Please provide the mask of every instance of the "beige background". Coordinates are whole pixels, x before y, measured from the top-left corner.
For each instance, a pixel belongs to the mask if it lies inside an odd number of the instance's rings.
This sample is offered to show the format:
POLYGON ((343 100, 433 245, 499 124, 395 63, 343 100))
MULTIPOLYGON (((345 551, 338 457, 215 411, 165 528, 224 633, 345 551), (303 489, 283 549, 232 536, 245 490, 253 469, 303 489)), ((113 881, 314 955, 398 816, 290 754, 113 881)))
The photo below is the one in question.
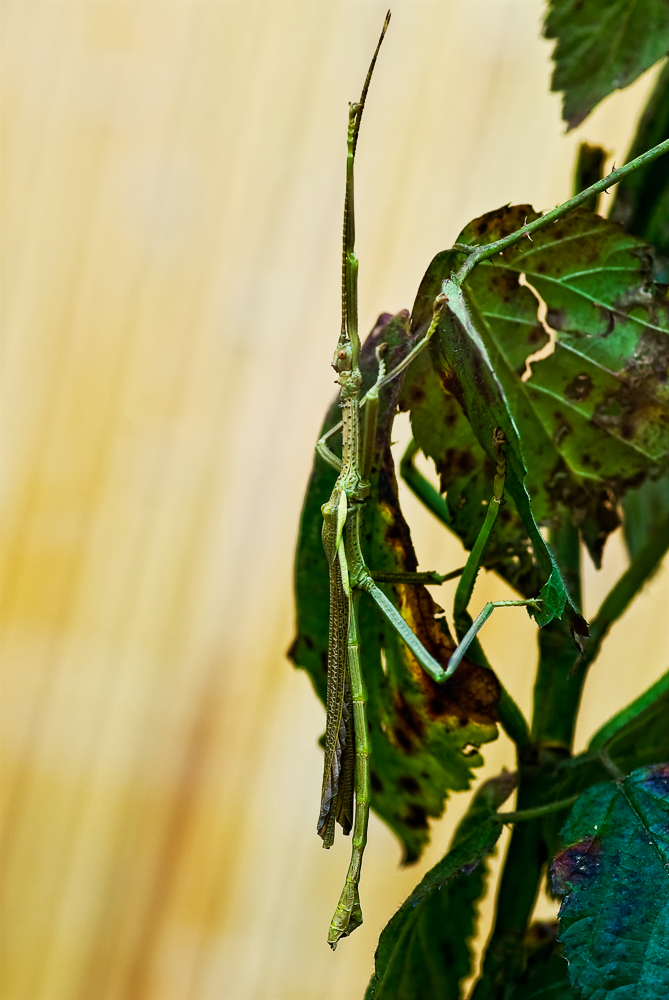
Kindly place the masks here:
MULTIPOLYGON (((292 633, 291 556, 314 436, 333 389, 329 360, 338 329, 340 227, 347 101, 357 97, 386 6, 375 2, 22 2, 3 2, 3 49, 4 615, 3 779, 6 880, 4 1000, 345 1000, 362 996, 380 927, 445 846, 466 801, 454 800, 422 863, 402 872, 392 834, 373 820, 362 888, 366 923, 334 956, 325 945, 326 928, 343 878, 348 844, 323 853, 314 829, 319 797, 323 714, 306 678, 283 658, 292 633)), ((573 135, 564 138, 557 97, 548 93, 550 45, 538 38, 542 6, 534 2, 398 2, 364 118, 357 178, 362 328, 368 328, 380 311, 410 306, 424 268, 473 216, 512 200, 549 208, 567 196, 577 140, 602 141, 620 163, 651 77, 612 97, 573 135)), ((669 579, 665 568, 614 633, 586 688, 578 744, 613 710, 652 681, 669 664, 669 579)), ((535 654, 534 629, 522 609, 492 619, 484 641, 506 684, 526 708, 535 654)), ((422 567, 446 569, 461 562, 460 548, 406 497, 422 567)), ((589 568, 586 611, 592 614, 608 585, 589 568)), ((486 774, 513 760, 502 738, 487 751, 486 774)), ((492 575, 479 583, 474 604, 505 591, 492 575)), ((617 574, 626 564, 619 540, 612 541, 605 569, 617 574)))

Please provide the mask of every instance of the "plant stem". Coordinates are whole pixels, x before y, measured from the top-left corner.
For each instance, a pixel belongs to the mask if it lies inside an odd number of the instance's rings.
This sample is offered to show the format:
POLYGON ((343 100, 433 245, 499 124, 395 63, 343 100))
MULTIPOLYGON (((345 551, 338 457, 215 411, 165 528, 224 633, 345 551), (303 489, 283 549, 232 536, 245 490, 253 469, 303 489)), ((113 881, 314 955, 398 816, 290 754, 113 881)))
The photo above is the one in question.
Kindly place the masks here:
POLYGON ((604 749, 601 749, 598 755, 603 765, 615 781, 622 781, 625 777, 624 773, 618 768, 604 749))
POLYGON ((669 546, 669 517, 661 523, 605 598, 590 627, 591 637, 579 663, 580 668, 585 669, 594 661, 600 650, 602 642, 612 624, 623 614, 639 591, 656 570, 669 546))
POLYGON ((507 735, 515 743, 519 757, 521 752, 531 745, 531 738, 528 724, 521 710, 504 686, 500 682, 501 694, 498 709, 500 724, 507 735))
POLYGON ((462 244, 456 244, 455 249, 469 254, 468 259, 456 275, 456 281, 460 286, 472 270, 481 261, 487 259, 518 243, 521 239, 551 224, 564 216, 574 209, 586 203, 595 195, 609 188, 625 177, 669 151, 669 138, 619 168, 611 171, 608 175, 549 212, 506 237, 484 246, 472 247, 462 244))
MULTIPOLYGON (((571 751, 575 722, 585 677, 585 670, 578 664, 580 653, 572 637, 568 622, 555 620, 539 631, 540 658, 535 682, 532 736, 536 743, 563 747, 565 751, 571 751)), ((573 599, 580 605, 581 592, 580 577, 580 545, 577 527, 568 524, 551 532, 549 540, 573 599)))
POLYGON ((419 450, 419 444, 412 438, 404 453, 400 462, 400 475, 414 494, 427 508, 439 520, 448 527, 452 527, 452 519, 445 499, 437 490, 420 472, 415 466, 413 462, 414 457, 419 450))
POLYGON ((496 818, 504 823, 518 822, 535 819, 562 809, 574 804, 579 797, 579 793, 570 797, 545 805, 522 810, 496 814, 496 818))
MULTIPOLYGON (((539 630, 540 659, 534 691, 534 705, 531 737, 526 745, 519 748, 518 811, 507 815, 525 820, 514 825, 500 879, 493 932, 486 948, 481 975, 472 994, 472 1000, 503 1000, 508 985, 516 982, 525 962, 523 942, 532 915, 548 853, 541 820, 545 814, 565 805, 540 803, 552 781, 556 766, 570 751, 584 673, 573 676, 572 671, 578 652, 567 625, 557 619, 539 630)), ((550 542, 574 601, 580 602, 580 547, 577 528, 568 525, 551 533, 550 542)))
MULTIPOLYGON (((496 916, 491 937, 487 945, 481 975, 471 995, 471 1000, 497 1000, 505 995, 505 986, 515 982, 522 969, 524 959, 522 943, 534 906, 546 857, 546 849, 542 835, 540 819, 514 826, 502 872, 496 904, 496 916)), ((519 805, 523 806, 534 797, 533 782, 526 777, 518 793, 519 805)))

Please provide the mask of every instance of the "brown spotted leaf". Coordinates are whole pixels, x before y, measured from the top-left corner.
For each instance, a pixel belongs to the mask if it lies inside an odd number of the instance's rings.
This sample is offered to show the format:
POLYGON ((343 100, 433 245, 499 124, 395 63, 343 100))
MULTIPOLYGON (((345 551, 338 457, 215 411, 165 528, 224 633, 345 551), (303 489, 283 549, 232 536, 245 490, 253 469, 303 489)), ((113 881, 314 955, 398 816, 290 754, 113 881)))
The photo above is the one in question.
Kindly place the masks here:
MULTIPOLYGON (((428 839, 428 818, 440 816, 449 790, 466 790, 473 779, 472 768, 483 764, 477 748, 495 738, 499 686, 492 672, 465 661, 449 681, 439 686, 428 677, 367 594, 360 595, 361 664, 368 693, 368 710, 371 746, 372 806, 402 840, 405 861, 416 860, 428 839)), ((321 541, 321 505, 328 499, 337 474, 316 457, 303 507, 295 566, 297 636, 289 653, 294 663, 308 671, 321 700, 325 701, 328 636, 328 572, 321 541)), ((371 479, 372 493, 366 504, 363 549, 369 567, 379 571, 414 571, 417 564, 408 527, 399 507, 396 482, 389 440, 400 384, 397 379, 382 393, 377 440, 377 458, 371 479)), ((455 646, 441 611, 423 586, 380 584, 432 655, 445 667, 455 646)), ((361 364, 366 389, 375 377, 374 347, 385 340, 388 344, 387 361, 391 368, 409 348, 407 313, 392 319, 384 316, 363 346, 361 364)), ((332 404, 323 429, 338 422, 338 405, 332 404)))
MULTIPOLYGON (((656 474, 669 461, 669 299, 666 287, 653 284, 651 259, 645 244, 613 223, 579 209, 502 254, 477 266, 465 283, 466 298, 517 427, 528 472, 526 480, 535 517, 540 524, 557 526, 567 518, 578 524, 594 558, 598 562, 607 535, 618 525, 617 498, 650 473, 656 474), (555 349, 548 357, 532 362, 530 378, 525 377, 529 355, 546 345, 549 337, 537 317, 538 302, 531 290, 520 283, 521 274, 546 304, 548 325, 555 331, 555 349)), ((424 399, 410 405, 417 441, 434 461, 456 499, 448 509, 478 501, 478 493, 468 491, 464 475, 454 470, 450 429, 433 421, 427 391, 424 399)), ((458 238, 461 243, 484 244, 504 236, 537 217, 530 206, 517 206, 492 212, 471 223, 458 238)), ((431 302, 454 267, 455 255, 449 252, 434 258, 420 288, 411 321, 416 332, 429 322, 431 302)), ((463 433, 458 456, 459 469, 466 468, 466 477, 482 477, 481 455, 463 433)), ((516 549, 521 564, 525 543, 519 534, 516 549)))

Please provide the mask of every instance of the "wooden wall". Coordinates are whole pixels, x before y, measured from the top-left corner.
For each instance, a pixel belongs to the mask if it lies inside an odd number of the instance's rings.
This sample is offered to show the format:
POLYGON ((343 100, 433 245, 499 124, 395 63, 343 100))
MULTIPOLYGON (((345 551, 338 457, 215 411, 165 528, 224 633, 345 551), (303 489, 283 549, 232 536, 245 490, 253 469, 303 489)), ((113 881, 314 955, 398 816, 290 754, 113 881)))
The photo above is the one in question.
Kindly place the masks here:
MULTIPOLYGON (((397 845, 381 823, 373 821, 362 887, 366 924, 331 955, 324 936, 346 866, 347 843, 324 853, 314 830, 319 796, 323 715, 307 680, 284 659, 292 633, 291 556, 315 432, 333 387, 329 361, 338 330, 340 229, 347 101, 357 96, 386 8, 378 2, 9 1, 2 4, 3 115, 2 119, 4 404, 4 697, 5 1000, 347 1000, 363 994, 379 929, 446 843, 465 800, 453 801, 422 864, 402 872, 397 845)), ((368 329, 379 312, 409 306, 427 262, 474 216, 511 200, 549 208, 568 195, 576 142, 601 141, 620 164, 651 79, 611 98, 574 135, 564 137, 557 96, 548 94, 550 46, 538 38, 542 6, 534 2, 397 2, 361 132, 357 181, 362 327, 368 329)), ((588 682, 579 739, 667 668, 669 578, 665 568, 620 626, 588 682)), ((487 625, 486 644, 507 685, 525 706, 535 653, 534 628, 520 608, 487 625)), ((423 566, 445 568, 461 560, 460 548, 424 515, 414 531, 423 566)), ((486 774, 513 760, 502 738, 487 753, 486 774)), ((586 610, 592 612, 605 589, 602 577, 589 570, 586 610)), ((474 603, 505 592, 492 575, 481 580, 474 603)), ((612 572, 624 567, 623 547, 614 539, 606 566, 612 572)))

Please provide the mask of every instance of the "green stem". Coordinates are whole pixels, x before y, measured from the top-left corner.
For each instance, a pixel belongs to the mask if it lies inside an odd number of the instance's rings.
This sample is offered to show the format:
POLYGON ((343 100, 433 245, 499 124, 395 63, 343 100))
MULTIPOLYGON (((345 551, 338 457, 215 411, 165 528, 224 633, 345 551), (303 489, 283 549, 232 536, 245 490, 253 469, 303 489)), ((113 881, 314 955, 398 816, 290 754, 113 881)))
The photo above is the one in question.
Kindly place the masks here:
POLYGON ((481 564, 482 557, 498 515, 501 504, 501 498, 493 497, 489 504, 484 523, 469 556, 463 573, 457 588, 454 600, 453 615, 458 639, 462 641, 472 626, 471 616, 467 613, 467 609, 481 564))
POLYGON ((515 823, 540 818, 551 813, 564 809, 574 804, 580 796, 580 793, 546 805, 521 810, 503 813, 497 813, 495 818, 504 823, 515 823))
MULTIPOLYGON (((535 742, 561 746, 567 750, 571 750, 574 728, 586 672, 578 667, 580 653, 574 641, 567 621, 556 620, 539 630, 540 658, 535 682, 532 735, 535 742)), ((580 605, 580 545, 577 527, 567 523, 563 528, 552 531, 549 538, 550 543, 574 601, 580 605)))
POLYGON ((602 642, 611 626, 626 610, 639 591, 657 569, 669 546, 669 517, 654 532, 606 597, 590 626, 590 639, 578 667, 585 669, 594 661, 600 650, 602 642))
POLYGON ((623 781, 626 775, 618 768, 604 749, 601 749, 598 755, 604 767, 609 773, 615 781, 623 781))
MULTIPOLYGON (((505 995, 507 985, 515 983, 522 970, 524 957, 522 944, 534 907, 546 858, 546 850, 541 831, 541 821, 536 819, 513 827, 498 891, 495 922, 491 936, 487 944, 480 977, 471 995, 471 1000, 498 1000, 505 995)), ((518 794, 519 805, 523 807, 525 799, 531 800, 533 790, 526 779, 518 794)))
POLYGON ((594 196, 611 187, 625 177, 669 151, 669 138, 619 168, 611 171, 608 175, 549 212, 506 237, 481 247, 456 244, 455 249, 469 254, 468 259, 456 275, 456 281, 460 286, 472 270, 480 261, 488 259, 517 243, 522 239, 560 219, 574 209, 586 203, 594 196))
POLYGON ((403 455, 400 464, 400 475, 414 494, 427 508, 435 517, 448 527, 452 527, 452 519, 446 501, 433 485, 423 476, 415 466, 413 461, 414 457, 419 450, 419 444, 412 438, 403 455))
MULTIPOLYGON (((524 821, 514 824, 500 880, 493 931, 485 952, 481 975, 472 994, 472 1000, 499 1000, 504 997, 508 986, 515 983, 522 971, 524 960, 523 942, 534 908, 548 851, 541 823, 547 804, 538 805, 554 778, 555 768, 569 751, 582 686, 583 670, 574 677, 572 669, 578 653, 567 625, 557 620, 539 630, 540 660, 535 686, 532 733, 528 743, 519 748, 518 813, 524 821)), ((550 541, 574 599, 580 598, 580 548, 577 529, 567 526, 551 534, 550 541)), ((548 811, 566 805, 549 804, 548 811)))
POLYGON ((519 754, 531 745, 531 738, 528 724, 521 710, 504 686, 499 681, 501 690, 500 700, 497 706, 500 724, 505 732, 516 746, 519 754))

